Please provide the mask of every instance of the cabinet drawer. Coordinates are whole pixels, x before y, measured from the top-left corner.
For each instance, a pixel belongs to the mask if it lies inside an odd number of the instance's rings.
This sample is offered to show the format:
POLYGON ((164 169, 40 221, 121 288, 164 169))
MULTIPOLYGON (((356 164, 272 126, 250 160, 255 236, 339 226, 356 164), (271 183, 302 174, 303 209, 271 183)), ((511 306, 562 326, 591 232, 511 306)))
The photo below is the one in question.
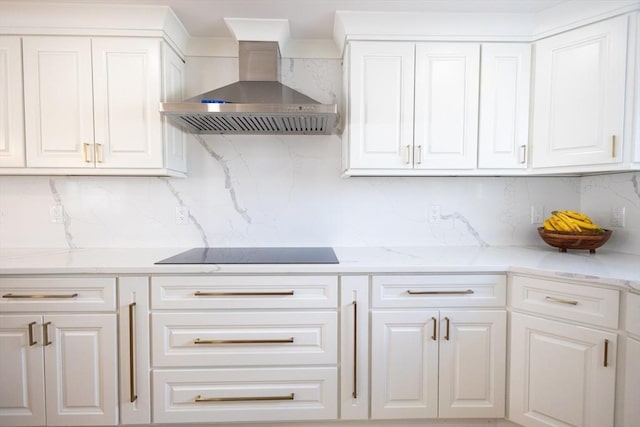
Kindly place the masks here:
POLYGON ((615 290, 591 287, 550 280, 519 276, 511 276, 510 288, 511 292, 511 304, 513 308, 588 323, 599 326, 614 328, 618 328, 619 300, 619 292, 615 290))
POLYGON ((153 363, 155 367, 196 366, 284 365, 337 364, 337 343, 338 337, 336 312, 212 312, 208 313, 152 313, 153 347, 153 363))
POLYGON ((626 307, 626 330, 630 333, 640 337, 640 294, 628 292, 627 294, 626 307))
POLYGON ((155 423, 219 422, 337 419, 337 368, 321 368, 218 369, 204 370, 166 370, 154 371, 154 393, 153 418, 155 423))
POLYGON ((116 287, 116 279, 111 277, 105 278, 56 277, 46 278, 21 278, 1 277, 0 282, 0 310, 6 312, 36 311, 40 312, 71 311, 115 311, 116 305, 115 299, 116 287))
POLYGON ((210 276, 188 277, 170 276, 172 277, 152 277, 152 309, 171 309, 194 308, 198 309, 217 308, 233 309, 242 308, 337 308, 337 276, 210 276))
POLYGON ((388 276, 374 276, 372 282, 372 306, 377 308, 426 307, 448 307, 452 306, 471 307, 504 307, 506 302, 506 279, 504 275, 390 275, 388 276))

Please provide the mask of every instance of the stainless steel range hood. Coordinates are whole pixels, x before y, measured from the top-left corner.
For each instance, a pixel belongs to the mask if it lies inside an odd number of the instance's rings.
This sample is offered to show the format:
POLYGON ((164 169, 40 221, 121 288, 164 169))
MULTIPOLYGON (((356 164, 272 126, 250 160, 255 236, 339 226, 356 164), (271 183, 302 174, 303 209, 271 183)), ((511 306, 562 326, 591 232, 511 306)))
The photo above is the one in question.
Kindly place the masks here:
POLYGON ((280 66, 280 56, 277 42, 255 42, 239 41, 239 59, 240 81, 180 102, 165 102, 160 105, 160 113, 195 133, 224 134, 312 134, 328 135, 332 133, 337 119, 337 104, 322 104, 278 82, 280 66))

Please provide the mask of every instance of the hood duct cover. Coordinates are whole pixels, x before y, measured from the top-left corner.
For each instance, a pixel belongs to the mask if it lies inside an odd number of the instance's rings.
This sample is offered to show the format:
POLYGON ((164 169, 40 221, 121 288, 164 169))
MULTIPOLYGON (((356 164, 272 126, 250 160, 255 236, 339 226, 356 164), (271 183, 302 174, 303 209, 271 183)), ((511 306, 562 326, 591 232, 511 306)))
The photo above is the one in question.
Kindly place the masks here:
POLYGON ((303 94, 282 84, 278 81, 280 61, 279 51, 277 42, 240 42, 239 54, 240 66, 240 81, 180 102, 161 102, 160 113, 195 133, 226 134, 306 134, 327 135, 332 133, 337 117, 337 104, 322 104, 303 94))

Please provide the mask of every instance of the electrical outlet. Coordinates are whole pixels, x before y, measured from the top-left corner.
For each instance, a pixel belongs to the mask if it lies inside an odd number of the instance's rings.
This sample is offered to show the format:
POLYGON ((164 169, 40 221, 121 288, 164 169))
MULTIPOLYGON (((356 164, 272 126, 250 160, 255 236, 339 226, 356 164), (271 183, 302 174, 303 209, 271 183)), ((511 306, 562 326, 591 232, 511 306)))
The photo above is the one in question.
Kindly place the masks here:
POLYGON ((544 207, 540 205, 531 205, 531 213, 530 218, 531 224, 542 224, 544 220, 544 207))
POLYGON ((613 227, 625 228, 625 207, 616 207, 611 209, 611 218, 610 220, 612 228, 613 227))
POLYGON ((428 222, 432 224, 436 224, 440 223, 441 219, 441 209, 440 205, 432 205, 429 207, 428 216, 428 222))
POLYGON ((53 223, 57 224, 64 223, 64 210, 62 205, 51 205, 50 208, 49 212, 50 222, 53 223))
POLYGON ((176 216, 176 224, 187 224, 188 222, 189 215, 189 211, 187 207, 183 206, 179 206, 175 208, 176 216))

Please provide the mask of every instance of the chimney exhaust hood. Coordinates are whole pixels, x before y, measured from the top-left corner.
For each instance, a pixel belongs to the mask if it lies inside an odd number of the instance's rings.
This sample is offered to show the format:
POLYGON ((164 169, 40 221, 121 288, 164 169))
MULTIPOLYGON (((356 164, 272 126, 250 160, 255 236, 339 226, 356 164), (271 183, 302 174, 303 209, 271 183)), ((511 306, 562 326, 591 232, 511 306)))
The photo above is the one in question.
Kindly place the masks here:
POLYGON ((212 91, 204 93, 181 102, 165 102, 160 105, 161 114, 183 126, 193 133, 210 134, 237 134, 328 135, 332 133, 337 120, 337 104, 322 104, 303 94, 282 84, 278 80, 280 72, 280 56, 278 43, 270 41, 239 41, 239 81, 212 91))

